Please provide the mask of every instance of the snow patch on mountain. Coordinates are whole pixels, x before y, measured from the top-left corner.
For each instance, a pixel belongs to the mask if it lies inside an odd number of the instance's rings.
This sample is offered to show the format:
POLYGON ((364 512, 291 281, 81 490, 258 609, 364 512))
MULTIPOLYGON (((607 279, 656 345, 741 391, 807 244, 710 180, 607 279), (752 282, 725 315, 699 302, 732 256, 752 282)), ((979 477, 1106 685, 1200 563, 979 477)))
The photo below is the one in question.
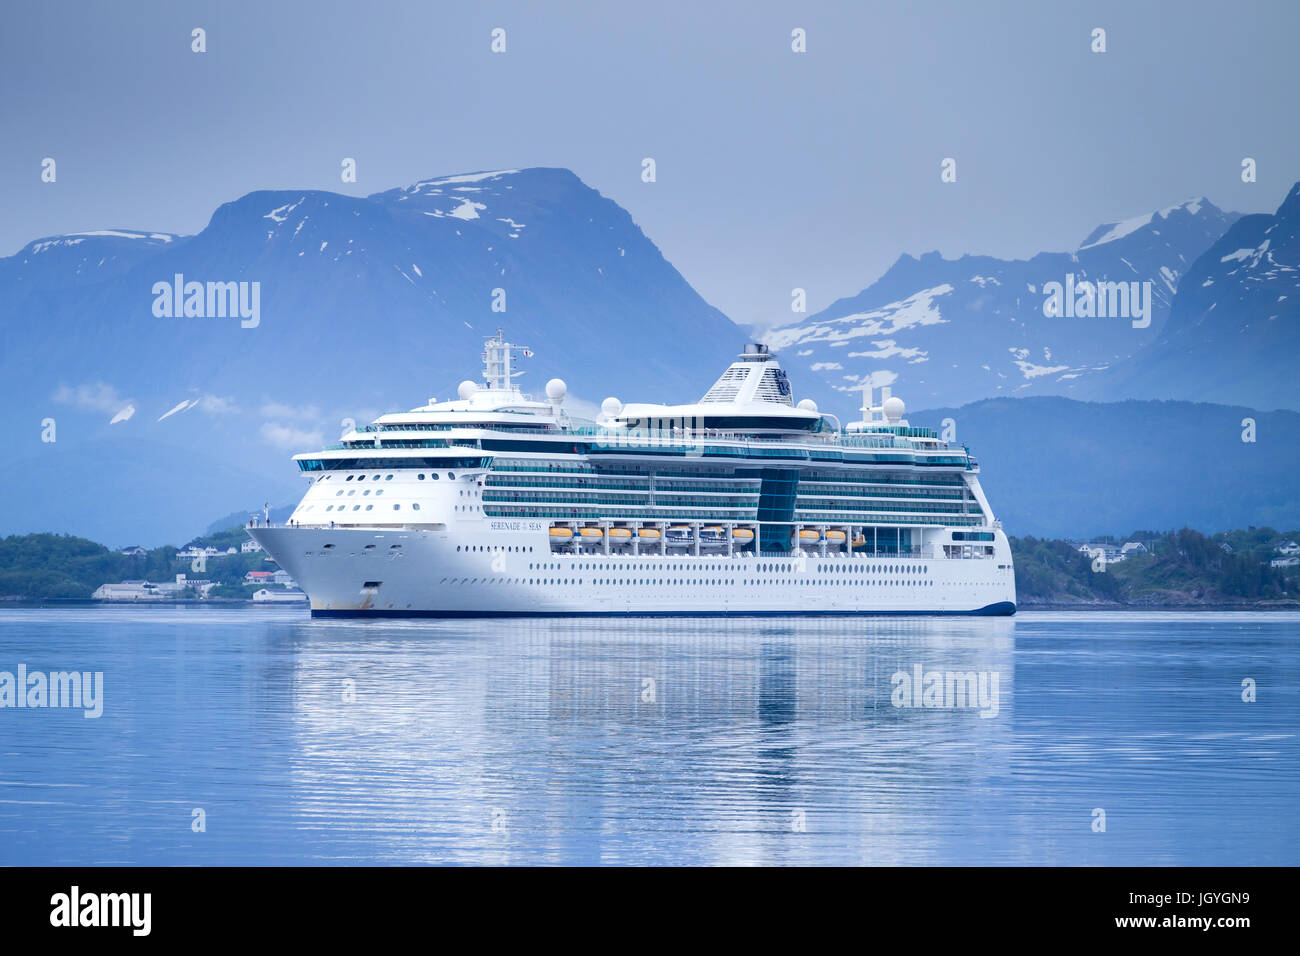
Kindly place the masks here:
POLYGON ((1152 223, 1157 219, 1166 219, 1175 212, 1181 210, 1195 216, 1199 214, 1204 205, 1209 201, 1202 197, 1197 199, 1190 199, 1174 206, 1116 223, 1103 224, 1080 245, 1078 252, 1121 239, 1152 223))
POLYGON ((479 219, 478 210, 484 210, 487 208, 485 204, 473 202, 467 199, 461 199, 459 206, 448 213, 452 217, 465 220, 479 219))
POLYGON ((887 336, 910 328, 942 324, 944 320, 935 300, 954 291, 952 285, 945 284, 920 291, 902 300, 892 302, 878 309, 853 314, 824 322, 773 330, 763 339, 774 351, 801 343, 824 342, 835 348, 846 345, 854 338, 882 335, 887 336))
POLYGON ((883 359, 898 357, 910 359, 915 363, 928 360, 928 353, 919 348, 906 348, 898 346, 896 340, 892 339, 874 340, 873 344, 877 349, 870 351, 859 351, 847 353, 849 358, 860 358, 883 359))
POLYGON ((510 169, 457 175, 422 181, 406 188, 408 192, 418 192, 423 190, 427 187, 433 187, 450 184, 479 182, 498 178, 519 173, 519 169, 510 169))
POLYGON ((305 197, 300 197, 297 202, 284 205, 272 210, 263 217, 273 220, 278 223, 282 223, 286 221, 289 214, 300 205, 304 201, 305 197))

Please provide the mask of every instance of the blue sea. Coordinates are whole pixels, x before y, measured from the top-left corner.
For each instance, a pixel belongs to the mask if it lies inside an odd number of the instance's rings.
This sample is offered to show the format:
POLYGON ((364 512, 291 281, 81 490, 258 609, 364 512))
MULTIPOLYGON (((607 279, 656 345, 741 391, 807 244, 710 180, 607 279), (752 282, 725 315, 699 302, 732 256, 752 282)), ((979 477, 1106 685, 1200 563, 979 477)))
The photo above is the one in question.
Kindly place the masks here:
POLYGON ((0 611, 0 672, 101 672, 99 718, 86 718, 85 706, 0 708, 0 864, 655 864, 1299 864, 1300 860, 1300 614, 1024 612, 1012 619, 633 619, 361 622, 312 620, 299 608, 87 607, 0 611))

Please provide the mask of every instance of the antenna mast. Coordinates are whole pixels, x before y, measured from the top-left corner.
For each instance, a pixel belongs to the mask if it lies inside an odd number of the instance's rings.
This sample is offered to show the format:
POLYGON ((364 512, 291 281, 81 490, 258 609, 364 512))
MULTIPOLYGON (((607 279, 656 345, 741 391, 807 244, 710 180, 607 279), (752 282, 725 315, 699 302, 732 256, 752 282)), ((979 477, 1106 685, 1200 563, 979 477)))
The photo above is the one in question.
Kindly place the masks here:
POLYGON ((483 354, 484 367, 483 371, 484 381, 489 389, 504 390, 511 388, 511 381, 514 374, 511 369, 512 361, 512 350, 520 350, 526 358, 532 355, 531 349, 505 342, 503 330, 498 328, 495 335, 486 341, 483 354))

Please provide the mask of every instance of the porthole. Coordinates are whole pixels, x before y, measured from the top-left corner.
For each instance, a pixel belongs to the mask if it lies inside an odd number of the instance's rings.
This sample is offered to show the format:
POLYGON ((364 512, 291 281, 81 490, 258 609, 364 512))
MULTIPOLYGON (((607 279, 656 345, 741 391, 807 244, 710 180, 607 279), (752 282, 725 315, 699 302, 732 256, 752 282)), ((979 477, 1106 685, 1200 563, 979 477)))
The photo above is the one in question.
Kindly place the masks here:
POLYGON ((448 472, 447 475, 448 480, 455 480, 455 476, 454 472, 448 472))
POLYGON ((401 505, 399 503, 395 503, 393 506, 393 510, 398 511, 396 510, 400 510, 401 505))
POLYGON ((420 506, 419 503, 414 503, 412 506, 413 510, 420 510, 420 506))
POLYGON ((385 476, 385 481, 387 481, 392 480, 393 476, 394 475, 390 474, 385 476))
POLYGON ((422 473, 421 473, 417 475, 418 480, 424 480, 426 476, 422 473))

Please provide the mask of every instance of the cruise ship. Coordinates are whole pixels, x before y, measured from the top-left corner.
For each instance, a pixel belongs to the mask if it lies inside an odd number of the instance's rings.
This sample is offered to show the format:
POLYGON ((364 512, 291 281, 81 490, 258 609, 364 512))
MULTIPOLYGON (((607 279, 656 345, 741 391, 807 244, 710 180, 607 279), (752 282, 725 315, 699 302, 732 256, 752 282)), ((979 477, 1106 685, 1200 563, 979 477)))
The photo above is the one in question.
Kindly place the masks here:
POLYGON ((516 385, 515 357, 532 355, 499 332, 484 345, 482 382, 462 381, 457 398, 387 415, 344 434, 338 444, 293 458, 311 485, 285 524, 250 526, 249 533, 303 587, 315 617, 610 615, 704 615, 1015 614, 1015 583, 1010 545, 980 486, 978 463, 963 446, 942 441, 932 429, 908 425, 901 398, 864 386, 860 421, 841 423, 809 399, 797 402, 776 354, 761 344, 748 345, 697 402, 681 405, 630 403, 607 397, 594 420, 568 414, 564 381, 550 379, 541 398, 528 397, 516 385))

